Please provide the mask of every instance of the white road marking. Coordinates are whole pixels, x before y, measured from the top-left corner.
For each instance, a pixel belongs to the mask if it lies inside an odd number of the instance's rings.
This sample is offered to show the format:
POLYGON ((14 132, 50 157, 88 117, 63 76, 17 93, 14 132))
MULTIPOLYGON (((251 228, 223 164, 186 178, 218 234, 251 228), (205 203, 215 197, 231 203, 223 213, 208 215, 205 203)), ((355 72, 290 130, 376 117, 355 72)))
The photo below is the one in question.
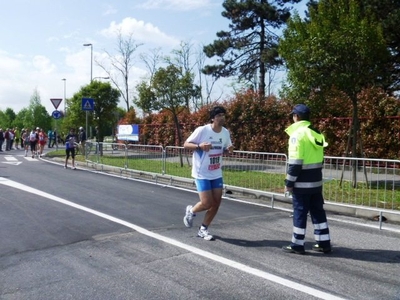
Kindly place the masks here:
POLYGON ((15 162, 1 162, 5 164, 18 165, 22 163, 23 162, 17 162, 19 161, 15 162))
MULTIPOLYGON (((18 165, 22 163, 22 161, 18 161, 18 159, 14 156, 12 155, 5 155, 4 158, 7 161, 5 162, 1 162, 4 163, 14 165, 18 165)), ((25 160, 30 161, 39 161, 37 157, 33 158, 32 157, 31 155, 26 156, 22 155, 16 155, 16 156, 23 157, 25 160)))
POLYGON ((26 157, 23 158, 26 159, 28 161, 39 161, 37 157, 35 155, 35 159, 34 157, 33 159, 31 155, 29 155, 26 157))
POLYGON ((5 160, 10 161, 18 161, 16 157, 15 159, 15 157, 10 155, 6 155, 5 157, 4 155, 5 160))
POLYGON ((47 193, 5 178, 0 177, 0 184, 14 188, 40 196, 69 206, 92 214, 127 227, 132 229, 142 234, 188 251, 223 264, 236 269, 284 286, 321 299, 334 300, 344 300, 344 299, 328 293, 286 279, 258 269, 254 268, 248 266, 226 258, 200 249, 150 231, 136 225, 123 220, 86 207, 47 193))

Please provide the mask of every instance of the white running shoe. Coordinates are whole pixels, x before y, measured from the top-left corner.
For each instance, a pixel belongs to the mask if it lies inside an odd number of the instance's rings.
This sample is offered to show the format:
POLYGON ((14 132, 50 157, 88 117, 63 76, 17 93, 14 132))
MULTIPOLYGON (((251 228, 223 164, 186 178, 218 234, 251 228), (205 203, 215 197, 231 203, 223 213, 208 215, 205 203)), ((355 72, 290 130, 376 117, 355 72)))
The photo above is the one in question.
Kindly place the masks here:
POLYGON ((191 204, 186 207, 186 212, 184 217, 183 220, 185 226, 188 227, 192 227, 193 223, 193 217, 197 216, 195 214, 190 212, 190 211, 192 208, 191 204))
POLYGON ((210 241, 214 239, 212 235, 210 234, 209 233, 207 229, 204 229, 200 227, 198 232, 197 236, 202 238, 208 241, 210 241))

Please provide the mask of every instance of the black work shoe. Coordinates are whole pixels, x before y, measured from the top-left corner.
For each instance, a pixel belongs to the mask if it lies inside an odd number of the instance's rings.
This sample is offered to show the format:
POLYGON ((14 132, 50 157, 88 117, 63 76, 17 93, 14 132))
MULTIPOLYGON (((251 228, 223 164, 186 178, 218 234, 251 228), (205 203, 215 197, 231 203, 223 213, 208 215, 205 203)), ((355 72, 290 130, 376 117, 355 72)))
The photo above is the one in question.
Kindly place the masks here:
POLYGON ((326 247, 322 247, 318 244, 314 244, 316 245, 313 245, 312 250, 315 251, 319 252, 328 253, 332 252, 332 248, 330 246, 326 247))
POLYGON ((282 250, 285 252, 290 253, 301 254, 305 254, 305 250, 301 248, 293 248, 293 247, 289 245, 290 246, 286 246, 282 247, 282 250))

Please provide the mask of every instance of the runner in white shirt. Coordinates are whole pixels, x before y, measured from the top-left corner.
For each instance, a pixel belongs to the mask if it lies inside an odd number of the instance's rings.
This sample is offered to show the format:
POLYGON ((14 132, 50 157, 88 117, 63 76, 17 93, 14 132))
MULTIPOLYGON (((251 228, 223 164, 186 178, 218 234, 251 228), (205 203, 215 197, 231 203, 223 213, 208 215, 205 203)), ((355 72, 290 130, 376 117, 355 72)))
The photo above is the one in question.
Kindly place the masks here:
POLYGON ((193 217, 199 212, 206 211, 204 218, 197 235, 207 240, 212 240, 213 236, 208 231, 208 227, 216 215, 222 200, 223 183, 222 174, 222 158, 224 151, 233 152, 233 146, 231 140, 229 131, 224 127, 226 110, 222 106, 217 106, 212 109, 210 113, 211 124, 198 127, 195 130, 184 143, 184 148, 193 150, 192 171, 192 176, 195 180, 200 200, 197 204, 187 206, 185 216, 183 220, 186 227, 192 227, 193 223, 193 217))

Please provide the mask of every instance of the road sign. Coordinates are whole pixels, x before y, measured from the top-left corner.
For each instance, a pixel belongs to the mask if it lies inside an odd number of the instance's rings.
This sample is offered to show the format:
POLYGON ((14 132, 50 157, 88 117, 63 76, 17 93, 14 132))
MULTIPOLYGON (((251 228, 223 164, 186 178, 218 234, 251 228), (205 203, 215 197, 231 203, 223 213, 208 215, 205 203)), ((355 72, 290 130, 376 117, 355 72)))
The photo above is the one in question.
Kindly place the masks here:
POLYGON ((52 112, 52 117, 55 119, 60 119, 62 115, 60 111, 56 110, 52 112))
POLYGON ((133 124, 129 125, 119 125, 118 128, 118 132, 117 136, 118 140, 133 141, 139 141, 139 125, 137 124, 133 124))
POLYGON ((94 109, 94 99, 90 98, 82 98, 82 110, 87 111, 93 111, 94 109))
POLYGON ((57 110, 59 106, 62 101, 62 99, 56 98, 52 98, 50 99, 52 103, 56 110, 57 110))

